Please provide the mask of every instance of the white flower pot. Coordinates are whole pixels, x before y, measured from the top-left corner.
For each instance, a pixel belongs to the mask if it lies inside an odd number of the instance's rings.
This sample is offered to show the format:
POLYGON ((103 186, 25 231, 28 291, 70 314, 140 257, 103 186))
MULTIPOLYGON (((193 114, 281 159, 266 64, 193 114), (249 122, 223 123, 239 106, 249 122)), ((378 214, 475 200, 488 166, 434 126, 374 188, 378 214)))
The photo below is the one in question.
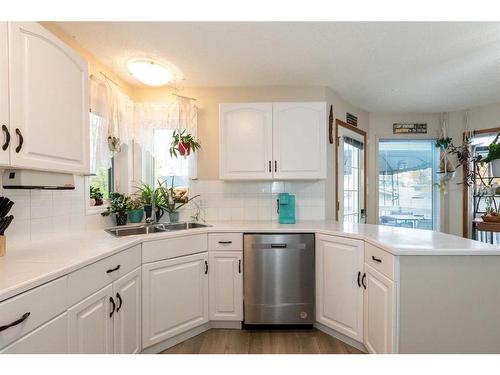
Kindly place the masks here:
POLYGON ((500 177, 500 159, 496 159, 490 162, 492 172, 492 176, 495 177, 500 177))

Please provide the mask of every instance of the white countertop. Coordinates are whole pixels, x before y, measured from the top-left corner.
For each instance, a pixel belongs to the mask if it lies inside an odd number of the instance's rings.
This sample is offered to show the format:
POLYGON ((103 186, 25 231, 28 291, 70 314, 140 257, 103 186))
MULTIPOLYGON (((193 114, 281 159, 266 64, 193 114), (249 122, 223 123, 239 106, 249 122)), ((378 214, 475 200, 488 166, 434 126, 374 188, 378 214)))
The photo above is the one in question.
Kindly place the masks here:
POLYGON ((195 233, 224 232, 239 232, 254 233, 275 232, 318 233, 362 239, 386 250, 395 255, 500 255, 500 247, 438 232, 414 229, 364 224, 341 224, 330 221, 310 221, 289 225, 281 225, 275 222, 244 221, 246 222, 224 222, 210 223, 211 227, 171 232, 117 238, 101 230, 83 232, 78 234, 63 235, 59 238, 18 246, 10 244, 6 256, 0 258, 0 301, 59 277, 127 248, 143 242, 195 233))

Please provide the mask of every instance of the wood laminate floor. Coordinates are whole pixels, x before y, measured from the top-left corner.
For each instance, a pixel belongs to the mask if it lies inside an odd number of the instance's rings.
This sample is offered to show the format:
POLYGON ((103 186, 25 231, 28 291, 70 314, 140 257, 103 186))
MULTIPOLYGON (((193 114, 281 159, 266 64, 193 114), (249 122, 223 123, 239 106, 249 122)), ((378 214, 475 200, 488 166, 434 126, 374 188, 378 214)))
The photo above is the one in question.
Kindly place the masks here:
POLYGON ((346 344, 339 340, 315 329, 309 330, 247 330, 225 329, 211 329, 199 335, 185 341, 162 352, 161 354, 363 354, 359 350, 346 344))

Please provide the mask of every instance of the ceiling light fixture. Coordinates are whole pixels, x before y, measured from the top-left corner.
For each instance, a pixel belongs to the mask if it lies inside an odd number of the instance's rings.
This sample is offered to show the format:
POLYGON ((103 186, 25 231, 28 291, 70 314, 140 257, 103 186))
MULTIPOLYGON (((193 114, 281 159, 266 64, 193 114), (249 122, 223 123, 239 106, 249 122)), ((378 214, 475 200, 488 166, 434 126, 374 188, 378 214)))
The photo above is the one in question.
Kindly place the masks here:
POLYGON ((135 60, 128 63, 128 69, 131 75, 141 82, 148 85, 153 86, 161 86, 166 84, 173 79, 173 75, 171 71, 166 67, 149 60, 135 60))

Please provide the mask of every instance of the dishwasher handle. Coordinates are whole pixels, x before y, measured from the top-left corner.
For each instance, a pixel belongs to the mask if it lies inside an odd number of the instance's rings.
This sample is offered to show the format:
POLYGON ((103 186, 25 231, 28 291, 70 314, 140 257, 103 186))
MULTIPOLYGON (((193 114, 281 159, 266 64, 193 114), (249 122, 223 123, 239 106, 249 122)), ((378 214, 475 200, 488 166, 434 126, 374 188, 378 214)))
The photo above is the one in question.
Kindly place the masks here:
POLYGON ((285 243, 278 243, 274 244, 271 244, 271 248, 287 248, 287 244, 285 243))

